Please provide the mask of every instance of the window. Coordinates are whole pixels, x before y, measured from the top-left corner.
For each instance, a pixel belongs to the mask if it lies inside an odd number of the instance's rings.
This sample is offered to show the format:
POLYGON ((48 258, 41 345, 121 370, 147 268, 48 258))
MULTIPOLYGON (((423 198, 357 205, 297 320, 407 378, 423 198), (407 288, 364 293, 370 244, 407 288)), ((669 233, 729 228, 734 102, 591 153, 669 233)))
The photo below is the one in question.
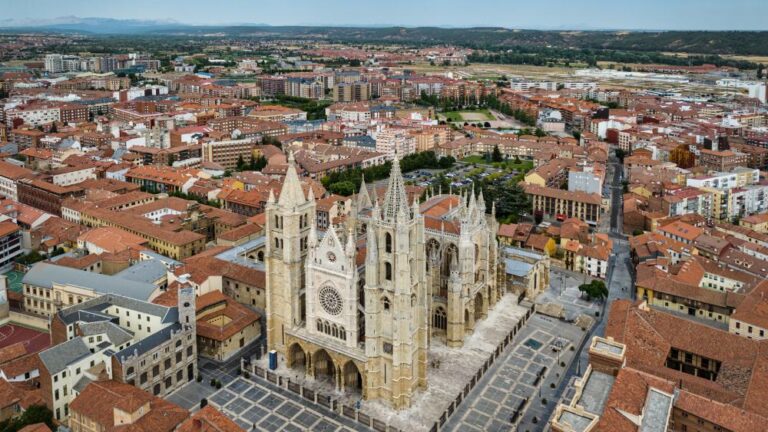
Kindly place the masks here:
POLYGON ((387 262, 385 262, 385 279, 389 281, 393 280, 392 279, 392 267, 391 263, 387 262))
POLYGON ((386 233, 385 236, 385 251, 388 253, 392 253, 392 237, 390 233, 386 233))
POLYGON ((182 354, 181 352, 177 352, 176 355, 176 363, 178 363, 182 361, 182 354))
POLYGON ((154 377, 158 376, 160 372, 160 370, 159 365, 155 365, 152 370, 153 376, 154 377))
POLYGON ((171 368, 172 363, 170 358, 166 358, 164 362, 164 367, 166 370, 171 368))
POLYGON ((147 382, 147 373, 145 372, 140 375, 140 383, 143 384, 147 382))
POLYGON ((389 311, 390 307, 390 302, 388 298, 386 297, 384 297, 382 301, 383 301, 383 308, 385 311, 389 311))
POLYGON ((188 346, 187 349, 187 357, 191 357, 193 354, 193 348, 192 346, 188 346))

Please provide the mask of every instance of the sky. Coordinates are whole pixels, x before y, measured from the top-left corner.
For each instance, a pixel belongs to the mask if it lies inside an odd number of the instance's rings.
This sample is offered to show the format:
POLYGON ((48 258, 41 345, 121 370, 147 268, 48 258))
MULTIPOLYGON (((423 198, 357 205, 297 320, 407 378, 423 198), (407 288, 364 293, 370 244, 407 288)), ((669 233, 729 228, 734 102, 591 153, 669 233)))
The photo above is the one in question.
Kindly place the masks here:
POLYGON ((768 1, 762 0, 481 0, 186 0, 0 0, 0 10, 4 11, 0 22, 14 24, 44 23, 70 16, 152 20, 172 20, 184 24, 211 25, 254 23, 274 25, 343 25, 373 26, 388 25, 465 27, 482 26, 534 29, 615 29, 638 30, 768 30, 768 1))

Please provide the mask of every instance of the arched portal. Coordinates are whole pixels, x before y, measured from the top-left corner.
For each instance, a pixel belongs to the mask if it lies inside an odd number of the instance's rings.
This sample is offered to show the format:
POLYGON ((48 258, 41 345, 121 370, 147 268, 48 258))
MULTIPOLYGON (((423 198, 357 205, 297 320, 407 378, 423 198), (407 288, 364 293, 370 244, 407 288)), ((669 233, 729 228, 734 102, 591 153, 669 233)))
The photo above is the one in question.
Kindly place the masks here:
POLYGON ((287 361, 289 367, 293 369, 304 371, 306 366, 306 354, 302 347, 297 343, 295 343, 289 347, 288 353, 289 355, 287 361))
POLYGON ((335 378, 336 368, 332 359, 325 349, 319 349, 313 356, 313 365, 315 374, 315 378, 319 381, 328 381, 335 389, 336 383, 335 378))
POLYGON ((344 365, 343 372, 345 388, 348 392, 362 392, 363 386, 363 382, 362 375, 359 369, 355 363, 350 360, 344 365))
POLYGON ((482 318, 483 312, 483 299, 482 294, 478 292, 475 297, 474 304, 474 315, 475 321, 477 321, 482 318))
POLYGON ((438 306, 435 310, 433 318, 433 327, 437 329, 445 331, 447 328, 447 317, 445 309, 442 306, 438 306))

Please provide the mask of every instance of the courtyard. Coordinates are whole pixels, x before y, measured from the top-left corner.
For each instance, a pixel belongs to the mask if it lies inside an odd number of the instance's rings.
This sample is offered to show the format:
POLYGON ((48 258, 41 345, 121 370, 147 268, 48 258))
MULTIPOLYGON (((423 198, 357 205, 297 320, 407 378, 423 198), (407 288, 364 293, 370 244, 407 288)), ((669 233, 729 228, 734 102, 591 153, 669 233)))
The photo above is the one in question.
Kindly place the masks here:
POLYGON ((556 387, 566 376, 566 372, 578 352, 570 347, 578 347, 585 334, 579 327, 535 313, 503 353, 478 383, 446 424, 443 430, 460 432, 467 431, 510 431, 517 424, 517 431, 538 431, 544 428, 543 414, 546 406, 556 403, 557 399, 552 384, 556 387))

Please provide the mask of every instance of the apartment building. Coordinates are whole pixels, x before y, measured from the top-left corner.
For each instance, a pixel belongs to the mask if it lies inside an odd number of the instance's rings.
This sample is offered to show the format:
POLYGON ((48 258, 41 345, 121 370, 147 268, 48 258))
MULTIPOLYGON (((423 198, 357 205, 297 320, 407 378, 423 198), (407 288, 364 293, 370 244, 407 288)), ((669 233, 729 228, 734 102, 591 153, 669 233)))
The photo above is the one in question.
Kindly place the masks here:
POLYGON ((17 183, 20 179, 33 177, 35 173, 28 169, 0 160, 0 195, 10 199, 14 201, 18 201, 18 192, 17 183))
POLYGON ((163 397, 195 378, 197 374, 197 363, 195 337, 195 297, 192 289, 179 289, 178 305, 173 307, 161 306, 115 294, 100 296, 59 311, 51 317, 51 340, 54 345, 40 353, 40 388, 43 399, 57 421, 65 421, 70 415, 70 406, 77 395, 90 383, 105 375, 113 380, 135 386, 156 396, 163 397))
POLYGON ((727 171, 739 167, 745 167, 749 166, 750 158, 748 154, 732 150, 718 151, 714 150, 702 149, 699 154, 698 163, 700 165, 716 171, 727 171))
POLYGON ((390 160, 396 157, 400 158, 416 152, 416 139, 411 135, 407 129, 390 127, 383 127, 375 133, 376 147, 376 152, 383 154, 390 160))
POLYGON ((85 191, 81 188, 77 186, 61 186, 41 180, 36 179, 22 178, 17 181, 18 201, 49 213, 59 216, 61 216, 61 210, 62 202, 68 198, 79 197, 84 195, 85 191))
POLYGON ((371 84, 367 82, 354 82, 350 83, 342 82, 336 84, 333 88, 333 100, 336 102, 358 102, 370 100, 371 96, 371 84))
POLYGON ((21 228, 12 221, 10 220, 0 221, 0 274, 4 273, 12 269, 14 261, 18 256, 22 254, 21 243, 22 239, 21 228))
POLYGON ((6 120, 7 124, 13 124, 14 120, 19 119, 25 124, 34 127, 36 127, 54 122, 61 121, 61 112, 58 106, 43 104, 29 104, 27 105, 22 105, 9 109, 5 111, 6 120))
POLYGON ((602 198, 600 194, 593 194, 582 192, 572 192, 560 189, 529 184, 525 186, 525 192, 532 197, 534 212, 539 211, 550 217, 554 217, 558 215, 563 215, 567 218, 575 218, 580 219, 593 226, 598 224, 601 215, 602 205, 602 198))
POLYGON ((202 161, 215 163, 220 165, 226 169, 233 169, 237 167, 238 160, 242 160, 247 163, 252 158, 256 141, 252 139, 240 139, 236 140, 215 141, 205 142, 202 145, 202 161))
POLYGON ((309 78, 295 77, 288 77, 285 81, 284 90, 286 96, 306 98, 307 99, 321 99, 325 97, 325 89, 322 82, 309 78))

